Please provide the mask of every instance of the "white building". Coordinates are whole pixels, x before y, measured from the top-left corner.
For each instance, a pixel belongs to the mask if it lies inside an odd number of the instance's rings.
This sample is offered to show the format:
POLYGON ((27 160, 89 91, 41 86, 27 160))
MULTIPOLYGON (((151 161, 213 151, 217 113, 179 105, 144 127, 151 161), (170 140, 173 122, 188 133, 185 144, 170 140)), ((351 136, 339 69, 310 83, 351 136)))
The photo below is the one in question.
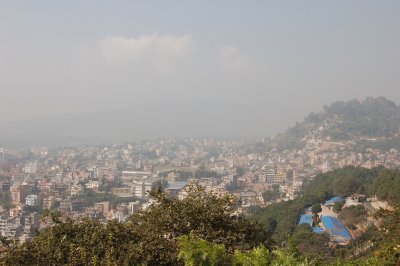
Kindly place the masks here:
POLYGON ((38 196, 36 195, 30 194, 32 195, 28 195, 25 199, 25 204, 28 206, 33 206, 37 205, 38 201, 38 196))
POLYGON ((38 165, 37 166, 37 162, 36 160, 34 161, 28 162, 24 165, 23 170, 24 172, 29 174, 33 174, 37 173, 38 165))
POLYGON ((91 180, 89 182, 85 184, 86 188, 89 189, 98 189, 100 184, 99 181, 95 181, 91 180))
POLYGON ((1 147, 0 148, 0 164, 4 164, 7 163, 7 150, 5 148, 1 147))

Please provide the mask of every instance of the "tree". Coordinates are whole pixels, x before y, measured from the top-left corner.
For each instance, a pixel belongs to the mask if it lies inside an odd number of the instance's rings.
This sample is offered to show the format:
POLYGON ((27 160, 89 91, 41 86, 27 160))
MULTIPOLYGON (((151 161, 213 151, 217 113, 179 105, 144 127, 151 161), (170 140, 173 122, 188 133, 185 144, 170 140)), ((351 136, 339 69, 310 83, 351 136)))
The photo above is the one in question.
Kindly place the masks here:
POLYGON ((367 212, 362 204, 357 206, 350 206, 345 208, 340 212, 339 216, 341 220, 346 226, 351 228, 354 229, 357 224, 364 222, 367 220, 367 212))
POLYGON ((292 236, 292 239, 296 246, 299 252, 302 254, 311 256, 325 258, 323 259, 331 258, 331 251, 329 245, 330 239, 328 235, 324 233, 322 234, 318 234, 313 232, 311 227, 307 224, 302 224, 297 227, 292 236))
POLYGON ((84 219, 79 221, 74 221, 70 219, 62 221, 58 215, 53 215, 51 218, 55 225, 39 233, 32 241, 26 242, 22 245, 11 248, 1 256, 0 261, 3 265, 97 265, 101 264, 114 265, 125 265, 129 262, 132 261, 137 249, 138 239, 130 227, 129 223, 120 223, 113 221, 106 224, 102 224, 97 220, 84 219))
POLYGON ((78 220, 64 219, 58 215, 53 215, 49 218, 55 225, 50 227, 46 230, 40 231, 39 235, 31 241, 9 249, 0 259, 0 264, 11 265, 141 265, 178 265, 179 237, 186 235, 191 235, 217 245, 224 245, 228 253, 233 253, 236 248, 245 251, 262 244, 271 249, 273 244, 268 233, 264 230, 260 224, 253 223, 244 218, 233 216, 233 210, 234 198, 229 195, 221 197, 205 192, 203 188, 194 185, 188 192, 188 197, 180 201, 176 198, 170 198, 160 191, 152 192, 157 203, 147 209, 131 217, 128 221, 121 223, 114 221, 104 224, 97 220, 84 219, 78 220))
POLYGON ((237 167, 236 168, 236 175, 241 176, 243 176, 245 172, 243 168, 239 166, 237 167))
POLYGON ((177 256, 177 249, 178 245, 177 240, 180 236, 191 234, 196 237, 219 244, 224 244, 228 252, 232 252, 236 248, 245 250, 250 249, 260 244, 264 244, 268 247, 272 247, 272 241, 269 235, 260 224, 251 222, 244 218, 233 216, 233 210, 234 198, 229 195, 223 197, 219 197, 213 194, 207 193, 200 186, 191 186, 188 191, 188 196, 182 200, 175 198, 168 198, 165 194, 160 191, 152 193, 157 201, 149 210, 143 212, 132 216, 129 221, 134 225, 134 229, 141 239, 142 249, 141 261, 151 265, 170 264, 176 264, 177 256), (159 250, 163 250, 162 254, 159 250))
POLYGON ((320 212, 322 211, 321 204, 319 203, 317 203, 313 205, 311 209, 311 211, 314 215, 315 216, 320 212))
POLYGON ((260 245, 246 252, 236 249, 233 254, 227 252, 223 244, 219 245, 211 243, 202 239, 190 235, 188 236, 183 236, 179 238, 179 247, 180 249, 179 256, 185 265, 194 266, 221 266, 225 265, 244 266, 274 266, 313 265, 317 265, 315 260, 311 260, 304 256, 299 255, 296 249, 291 247, 287 248, 279 248, 272 251, 268 248, 262 245, 260 245))
POLYGON ((226 252, 225 246, 222 244, 214 244, 202 239, 197 238, 192 234, 188 235, 185 235, 178 238, 178 242, 179 250, 178 259, 183 260, 185 265, 190 266, 202 265, 206 266, 223 265, 230 265, 230 259, 226 252))
POLYGON ((262 195, 264 200, 267 201, 271 201, 276 200, 279 196, 279 190, 278 192, 276 191, 267 190, 262 193, 262 195))
POLYGON ((333 210, 335 213, 339 213, 342 209, 342 208, 345 203, 345 201, 338 201, 334 203, 333 210))

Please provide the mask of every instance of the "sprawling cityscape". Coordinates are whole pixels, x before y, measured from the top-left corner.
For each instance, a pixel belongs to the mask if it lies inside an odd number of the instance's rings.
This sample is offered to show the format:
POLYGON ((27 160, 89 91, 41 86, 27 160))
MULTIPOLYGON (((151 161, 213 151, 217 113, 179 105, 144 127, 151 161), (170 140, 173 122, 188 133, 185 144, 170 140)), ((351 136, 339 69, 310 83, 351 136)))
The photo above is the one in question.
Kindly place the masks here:
POLYGON ((354 144, 350 141, 330 141, 319 139, 317 131, 307 136, 305 148, 279 152, 273 149, 267 152, 262 149, 264 140, 253 143, 212 139, 191 139, 173 140, 161 139, 107 146, 85 146, 51 149, 42 147, 19 151, 7 151, 4 147, 0 149, 2 203, 1 208, 0 234, 9 238, 23 242, 34 236, 37 230, 50 225, 41 223, 39 212, 46 210, 58 210, 68 217, 75 219, 86 217, 100 219, 104 221, 115 219, 123 222, 131 214, 147 208, 152 202, 149 191, 161 187, 168 195, 184 198, 187 186, 194 182, 205 187, 206 191, 222 195, 229 193, 235 195, 238 201, 237 213, 245 213, 250 208, 256 206, 264 207, 275 202, 293 200, 299 195, 303 183, 313 179, 316 174, 349 165, 371 168, 381 165, 390 168, 400 168, 400 152, 394 149, 384 151, 377 149, 368 149, 362 153, 354 152, 354 144), (269 200, 263 197, 264 191, 277 191, 277 198, 269 200))
POLYGON ((400 0, 274 1, 105 1, 0 0, 0 265, 107 266, 131 265, 136 266, 340 266, 400 266, 400 0))

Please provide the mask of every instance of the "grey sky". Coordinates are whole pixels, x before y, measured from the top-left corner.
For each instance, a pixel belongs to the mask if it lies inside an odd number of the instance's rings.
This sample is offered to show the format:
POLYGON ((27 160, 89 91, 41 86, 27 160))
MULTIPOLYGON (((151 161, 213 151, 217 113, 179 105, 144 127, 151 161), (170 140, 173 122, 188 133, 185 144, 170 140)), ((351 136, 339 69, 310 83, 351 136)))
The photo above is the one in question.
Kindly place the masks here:
POLYGON ((287 125, 333 101, 370 96, 383 96, 400 103, 400 1, 195 1, 124 1, 0 1, 0 120, 10 120, 49 116, 60 114, 129 108, 138 104, 165 101, 219 100, 249 103, 264 103, 273 114, 288 120, 287 125))

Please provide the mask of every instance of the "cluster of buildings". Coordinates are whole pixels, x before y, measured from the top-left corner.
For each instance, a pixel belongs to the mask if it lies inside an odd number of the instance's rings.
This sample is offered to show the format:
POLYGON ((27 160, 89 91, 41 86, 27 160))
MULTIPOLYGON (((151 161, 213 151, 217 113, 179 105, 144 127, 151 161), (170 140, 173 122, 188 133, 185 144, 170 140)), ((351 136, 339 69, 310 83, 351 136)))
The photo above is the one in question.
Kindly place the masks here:
POLYGON ((355 151, 354 142, 332 142, 328 140, 323 140, 310 133, 303 149, 279 151, 275 149, 261 149, 263 144, 211 139, 155 140, 104 146, 85 146, 50 149, 43 147, 27 150, 9 151, 0 147, 0 234, 12 238, 23 241, 34 235, 35 230, 48 225, 40 222, 39 213, 46 209, 60 211, 66 216, 73 218, 92 217, 104 220, 116 219, 124 221, 133 213, 143 210, 153 203, 149 193, 152 189, 160 187, 169 195, 183 198, 186 194, 185 188, 192 182, 197 182, 207 190, 222 195, 229 193, 234 194, 238 200, 238 212, 244 212, 252 206, 265 206, 276 201, 293 199, 298 195, 304 181, 311 179, 316 173, 347 165, 356 165, 370 168, 379 165, 394 167, 400 167, 400 153, 396 151, 367 150, 361 153, 355 151), (264 198, 263 193, 269 190, 279 191, 279 196, 274 200, 264 198))
POLYGON ((356 194, 344 198, 341 196, 336 196, 324 202, 321 207, 321 212, 315 215, 311 212, 311 207, 306 209, 300 217, 299 224, 307 224, 312 228, 313 232, 320 234, 325 232, 330 238, 330 242, 331 246, 345 246, 349 244, 352 239, 361 236, 366 230, 371 225, 379 226, 380 220, 375 218, 374 215, 379 209, 386 209, 390 208, 388 202, 378 200, 376 197, 372 198, 368 198, 364 195, 356 194), (353 224, 351 229, 343 224, 338 213, 334 212, 334 207, 336 203, 341 203, 343 207, 341 208, 346 208, 352 206, 362 206, 365 208, 367 215, 367 219, 357 224, 353 224))

